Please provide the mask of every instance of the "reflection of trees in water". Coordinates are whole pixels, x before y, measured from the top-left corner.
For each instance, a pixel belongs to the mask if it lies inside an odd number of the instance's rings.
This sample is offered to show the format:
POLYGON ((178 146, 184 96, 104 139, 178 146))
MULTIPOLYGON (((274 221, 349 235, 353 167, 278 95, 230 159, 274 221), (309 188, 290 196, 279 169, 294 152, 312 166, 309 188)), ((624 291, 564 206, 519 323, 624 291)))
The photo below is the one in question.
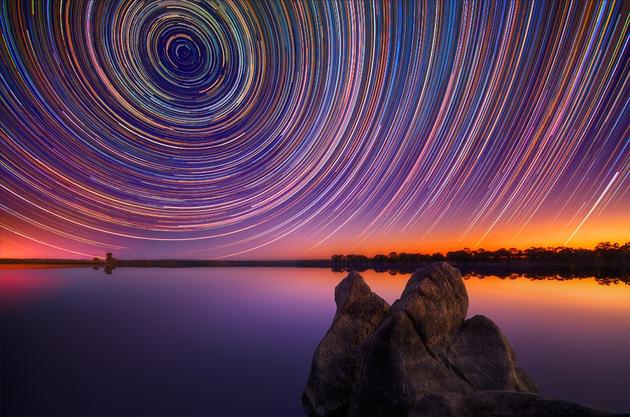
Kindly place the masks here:
MULTIPOLYGON (((473 265, 465 265, 453 264, 462 270, 462 276, 464 280, 473 279, 482 279, 490 277, 496 277, 500 279, 507 279, 549 280, 564 281, 569 280, 594 279, 599 285, 614 285, 622 283, 630 286, 630 274, 626 271, 607 270, 603 271, 563 272, 549 273, 551 272, 507 272, 505 266, 500 267, 488 265, 483 265, 482 272, 471 272, 473 265)), ((369 268, 354 269, 361 273, 367 270, 373 270, 380 273, 387 273, 391 275, 406 274, 414 273, 415 269, 410 270, 390 268, 391 269, 369 268)), ((352 269, 336 267, 331 269, 335 272, 348 272, 352 269)), ((550 270, 549 266, 545 265, 543 269, 550 270)))
POLYGON ((380 254, 370 258, 366 256, 354 254, 346 255, 332 255, 331 266, 333 270, 339 271, 372 269, 378 272, 401 273, 410 273, 419 267, 429 262, 440 261, 447 261, 461 269, 464 274, 477 273, 483 275, 495 275, 501 277, 511 277, 515 274, 530 279, 555 279, 594 278, 602 284, 607 285, 621 281, 627 283, 630 279, 630 242, 622 245, 617 243, 601 242, 592 249, 557 247, 533 247, 523 250, 513 248, 492 250, 480 249, 472 250, 468 248, 456 251, 451 251, 444 255, 440 253, 428 254, 390 252, 387 256, 380 254))
POLYGON ((526 279, 534 281, 543 280, 553 280, 560 281, 590 279, 594 279, 599 285, 616 285, 622 283, 630 286, 630 277, 625 277, 584 275, 568 275, 554 274, 550 275, 542 274, 526 274, 520 273, 498 274, 489 275, 472 272, 462 276, 463 280, 474 279, 483 279, 491 276, 501 279, 508 279, 512 280, 519 279, 526 279))

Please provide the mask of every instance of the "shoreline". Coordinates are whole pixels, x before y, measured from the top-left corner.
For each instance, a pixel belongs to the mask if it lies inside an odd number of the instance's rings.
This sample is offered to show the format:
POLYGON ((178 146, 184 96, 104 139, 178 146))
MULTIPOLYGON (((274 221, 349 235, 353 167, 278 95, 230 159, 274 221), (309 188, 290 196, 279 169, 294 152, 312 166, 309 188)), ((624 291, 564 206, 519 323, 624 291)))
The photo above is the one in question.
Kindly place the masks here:
MULTIPOLYGON (((96 269, 104 268, 109 273, 115 269, 122 268, 233 268, 237 267, 258 268, 318 268, 329 269, 335 272, 347 272, 353 270, 360 272, 371 270, 392 275, 401 274, 409 274, 420 267, 434 262, 428 261, 415 264, 389 265, 383 265, 371 263, 356 266, 340 265, 329 259, 264 260, 193 260, 171 259, 141 260, 91 260, 20 258, 0 258, 0 266, 45 267, 90 267, 96 269)), ((518 260, 490 262, 448 262, 453 266, 461 270, 463 275, 495 275, 502 277, 525 275, 532 277, 547 277, 556 275, 560 277, 593 277, 618 278, 628 282, 630 278, 630 269, 627 265, 611 263, 586 264, 551 262, 542 262, 518 260)))
MULTIPOLYGON (((207 260, 197 259, 132 259, 128 260, 116 259, 111 261, 103 260, 43 258, 0 258, 0 265, 71 265, 102 266, 109 265, 117 267, 218 267, 245 266, 268 266, 272 267, 283 266, 316 267, 335 268, 341 270, 349 270, 356 266, 356 270, 365 269, 373 269, 394 270, 409 267, 413 268, 417 265, 426 265, 435 261, 423 261, 411 264, 382 264, 371 262, 359 265, 350 265, 343 263, 338 263, 329 259, 292 259, 270 260, 225 260, 211 259, 207 260)), ((449 264, 461 266, 484 267, 555 267, 598 268, 627 268, 628 266, 622 263, 595 263, 561 262, 547 262, 520 260, 476 261, 460 262, 446 260, 449 264)))
POLYGON ((153 260, 149 259, 121 260, 117 259, 112 262, 101 260, 44 259, 40 259, 0 258, 0 265, 50 265, 107 267, 108 266, 117 268, 126 267, 134 268, 151 267, 174 268, 205 267, 242 267, 246 266, 253 267, 311 267, 328 268, 332 267, 331 261, 327 259, 299 260, 196 260, 174 259, 159 259, 153 260))

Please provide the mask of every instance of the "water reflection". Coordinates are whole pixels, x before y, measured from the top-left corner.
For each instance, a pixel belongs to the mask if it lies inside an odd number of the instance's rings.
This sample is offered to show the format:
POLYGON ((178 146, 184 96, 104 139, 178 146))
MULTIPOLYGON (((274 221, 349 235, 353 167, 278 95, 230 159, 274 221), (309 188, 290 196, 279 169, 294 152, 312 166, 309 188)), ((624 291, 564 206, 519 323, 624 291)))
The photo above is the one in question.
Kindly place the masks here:
MULTIPOLYGON (((90 268, 0 269, 1 381, 3 410, 6 414, 69 415, 302 415, 299 399, 315 347, 325 332, 334 313, 333 288, 345 275, 315 268, 117 268, 110 277, 90 268)), ((464 280, 470 297, 469 315, 484 314, 495 321, 513 344, 522 366, 535 378, 545 395, 611 409, 630 410, 627 394, 630 384, 630 285, 615 285, 615 279, 509 274, 504 276, 469 273, 464 280)), ((390 303, 399 297, 409 275, 380 273, 370 270, 362 273, 371 288, 390 303)))
MULTIPOLYGON (((630 285, 630 272, 619 268, 596 268, 572 267, 568 265, 507 264, 483 264, 479 265, 469 264, 452 264, 461 270, 464 279, 475 278, 482 279, 488 276, 498 277, 504 279, 556 280, 560 281, 576 279, 593 279, 600 285, 623 284, 630 285)), ((372 271, 393 276, 411 274, 413 270, 402 269, 362 268, 357 272, 372 271)), ((111 276, 116 268, 130 268, 125 266, 120 267, 114 264, 106 264, 103 268, 104 273, 111 276)), ((350 272, 350 268, 339 268, 335 267, 330 270, 337 273, 350 272)), ((136 269, 151 268, 153 267, 131 267, 136 269)), ((93 266, 92 269, 99 270, 100 266, 93 266)), ((300 269, 322 269, 317 267, 300 269)), ((188 268, 175 266, 170 268, 188 268)), ((235 266, 229 268, 243 268, 235 266)))
POLYGON ((472 272, 464 275, 462 278, 466 280, 471 279, 483 279, 489 277, 493 277, 501 279, 507 279, 511 280, 520 279, 524 279, 537 281, 544 280, 558 281, 579 280, 594 280, 597 284, 604 285, 612 285, 623 284, 630 285, 630 281, 626 278, 610 276, 591 276, 552 274, 554 275, 540 274, 534 274, 513 273, 505 274, 495 274, 489 275, 472 272))
MULTIPOLYGON (((630 273, 622 269, 588 268, 570 268, 569 266, 551 265, 530 265, 526 266, 520 265, 495 265, 491 264, 481 265, 459 264, 452 264, 460 270, 464 279, 475 278, 482 279, 489 276, 505 279, 553 280, 562 281, 577 279, 593 279, 600 285, 623 284, 630 285, 630 273)), ((392 276, 401 275, 408 275, 412 273, 412 270, 396 269, 374 269, 375 272, 387 274, 392 276)), ((349 272, 348 268, 333 268, 332 272, 349 272)), ((363 269, 358 272, 368 271, 371 269, 363 269)))

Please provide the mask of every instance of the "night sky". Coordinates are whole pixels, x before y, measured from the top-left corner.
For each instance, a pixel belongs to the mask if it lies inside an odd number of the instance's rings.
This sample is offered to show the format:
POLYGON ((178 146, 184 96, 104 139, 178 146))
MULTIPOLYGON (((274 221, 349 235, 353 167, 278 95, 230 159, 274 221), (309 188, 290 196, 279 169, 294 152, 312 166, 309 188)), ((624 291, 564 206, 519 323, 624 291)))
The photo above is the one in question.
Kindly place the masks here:
POLYGON ((466 247, 484 248, 562 245, 592 247, 597 241, 630 241, 629 148, 630 2, 555 1, 522 3, 490 1, 285 2, 6 0, 0 5, 0 214, 0 257, 82 257, 114 252, 115 257, 244 258, 325 258, 333 253, 430 252, 466 247))

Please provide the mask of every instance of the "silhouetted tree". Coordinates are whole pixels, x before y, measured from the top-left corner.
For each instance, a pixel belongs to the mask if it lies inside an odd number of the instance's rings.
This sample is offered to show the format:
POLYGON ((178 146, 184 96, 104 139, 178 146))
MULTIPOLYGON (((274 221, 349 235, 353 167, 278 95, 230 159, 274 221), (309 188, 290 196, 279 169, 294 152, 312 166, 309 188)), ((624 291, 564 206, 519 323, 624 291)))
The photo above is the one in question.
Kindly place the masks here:
POLYGON ((361 255, 354 254, 346 255, 332 255, 331 260, 333 268, 341 270, 362 270, 370 268, 382 271, 390 271, 406 272, 413 271, 424 263, 445 260, 455 263, 488 262, 522 262, 544 264, 579 265, 605 266, 609 265, 626 268, 630 266, 630 241, 622 245, 609 242, 599 242, 594 249, 572 248, 560 246, 556 247, 532 247, 522 250, 515 248, 500 248, 493 251, 489 251, 482 248, 475 250, 465 248, 461 250, 449 251, 446 256, 438 252, 431 255, 417 253, 391 252, 387 255, 379 254, 371 258, 361 255))
POLYGON ((431 254, 431 260, 434 261, 443 261, 446 259, 444 255, 438 252, 431 254))

